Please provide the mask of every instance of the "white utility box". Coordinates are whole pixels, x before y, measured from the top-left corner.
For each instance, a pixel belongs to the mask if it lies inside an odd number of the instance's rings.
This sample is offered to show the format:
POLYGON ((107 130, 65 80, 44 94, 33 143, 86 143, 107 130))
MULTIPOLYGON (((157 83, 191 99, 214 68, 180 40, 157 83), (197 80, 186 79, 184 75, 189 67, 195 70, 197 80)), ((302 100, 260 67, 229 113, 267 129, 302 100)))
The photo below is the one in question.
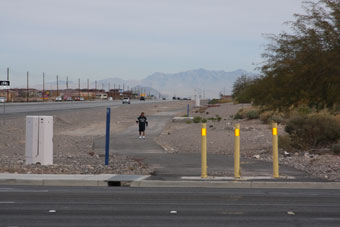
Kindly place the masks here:
POLYGON ((42 165, 53 165, 53 116, 26 116, 26 149, 25 147, 26 164, 34 164, 39 163, 42 165))
POLYGON ((200 107, 200 99, 199 95, 195 95, 195 107, 200 107))

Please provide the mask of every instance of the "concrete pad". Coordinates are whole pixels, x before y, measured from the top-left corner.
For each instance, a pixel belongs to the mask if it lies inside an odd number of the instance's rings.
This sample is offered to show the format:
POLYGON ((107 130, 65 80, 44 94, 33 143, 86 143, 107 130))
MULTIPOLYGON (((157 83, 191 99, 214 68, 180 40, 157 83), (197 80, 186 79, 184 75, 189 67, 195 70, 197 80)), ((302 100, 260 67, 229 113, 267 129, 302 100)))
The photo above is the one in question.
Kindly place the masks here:
POLYGON ((139 181, 131 182, 130 188, 131 187, 192 187, 213 188, 250 188, 251 186, 251 182, 241 182, 233 183, 229 182, 229 184, 226 184, 226 182, 216 181, 161 181, 154 180, 150 181, 139 181))
POLYGON ((149 175, 117 175, 112 177, 105 181, 114 182, 127 182, 138 181, 143 180, 149 177, 149 175))
MULTIPOLYGON (((277 179, 270 176, 253 176, 237 178, 233 177, 226 177, 228 176, 222 177, 218 176, 214 177, 215 176, 209 176, 206 178, 202 178, 199 176, 182 176, 181 179, 186 180, 199 180, 203 181, 220 180, 233 180, 240 181, 259 180, 273 180, 277 179)), ((296 179, 296 178, 292 176, 280 176, 279 180, 280 179, 291 179, 289 180, 296 179)))
POLYGON ((145 180, 141 181, 132 182, 130 186, 133 187, 191 187, 214 188, 260 188, 281 189, 340 189, 340 182, 275 182, 253 181, 193 181, 166 181, 150 180, 148 181, 145 180))

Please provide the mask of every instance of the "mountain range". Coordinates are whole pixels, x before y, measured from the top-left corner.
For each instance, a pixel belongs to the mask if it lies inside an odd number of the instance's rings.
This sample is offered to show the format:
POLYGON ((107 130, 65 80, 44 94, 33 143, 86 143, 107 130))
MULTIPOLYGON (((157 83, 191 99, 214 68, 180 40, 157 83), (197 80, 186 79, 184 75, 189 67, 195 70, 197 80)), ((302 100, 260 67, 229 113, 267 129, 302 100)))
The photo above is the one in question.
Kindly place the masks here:
MULTIPOLYGON (((218 97, 220 93, 231 94, 233 82, 241 75, 255 76, 257 74, 240 69, 230 72, 201 69, 196 69, 183 72, 175 73, 163 73, 157 72, 141 80, 127 80, 115 77, 116 78, 109 78, 97 81, 97 88, 101 90, 102 86, 105 89, 112 88, 123 88, 127 89, 144 88, 149 92, 157 97, 161 94, 170 97, 174 96, 181 97, 192 97, 196 94, 210 98, 218 97)), ((69 85, 78 86, 78 81, 69 81, 69 85)), ((82 81, 81 87, 86 87, 86 81, 82 81)), ((93 89, 94 83, 93 81, 89 84, 93 89)), ((56 83, 51 83, 47 86, 50 86, 56 83)), ((59 82, 60 85, 66 82, 59 82)), ((41 87, 41 85, 37 85, 36 87, 41 87)))

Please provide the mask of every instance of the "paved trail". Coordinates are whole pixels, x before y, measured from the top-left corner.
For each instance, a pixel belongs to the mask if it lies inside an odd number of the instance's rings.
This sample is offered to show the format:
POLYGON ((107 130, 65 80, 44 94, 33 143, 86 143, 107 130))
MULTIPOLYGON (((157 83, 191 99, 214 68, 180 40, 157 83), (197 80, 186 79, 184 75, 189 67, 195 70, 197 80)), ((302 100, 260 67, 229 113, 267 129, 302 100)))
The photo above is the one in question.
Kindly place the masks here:
MULTIPOLYGON (((155 170, 154 174, 151 179, 177 179, 186 176, 200 176, 200 153, 168 153, 159 145, 153 140, 159 135, 166 125, 178 112, 161 112, 151 116, 148 116, 149 126, 146 130, 147 139, 138 139, 137 125, 129 127, 121 133, 112 135, 110 139, 110 152, 113 153, 125 154, 134 159, 143 161, 155 170)), ((233 176, 233 156, 214 154, 208 154, 208 175, 233 176)), ((257 176, 270 177, 272 174, 272 164, 268 162, 246 159, 248 160, 241 160, 242 168, 242 176, 257 176)), ((303 172, 287 166, 280 166, 280 174, 283 176, 292 176, 304 180, 309 177, 303 172)), ((104 138, 100 138, 94 141, 94 148, 103 152, 105 148, 105 142, 104 138)))

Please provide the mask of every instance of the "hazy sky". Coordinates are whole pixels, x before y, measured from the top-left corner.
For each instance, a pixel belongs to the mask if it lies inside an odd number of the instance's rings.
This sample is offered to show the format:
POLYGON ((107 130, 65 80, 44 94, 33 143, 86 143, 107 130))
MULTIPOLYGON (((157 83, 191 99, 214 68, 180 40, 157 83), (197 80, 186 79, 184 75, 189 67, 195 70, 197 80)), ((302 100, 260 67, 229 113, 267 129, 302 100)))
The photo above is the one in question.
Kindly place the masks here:
POLYGON ((109 77, 119 77, 127 79, 141 79, 155 72, 162 72, 169 73, 201 68, 230 71, 241 68, 253 72, 256 65, 262 61, 261 57, 266 41, 262 34, 271 33, 278 33, 289 28, 282 23, 293 18, 293 13, 303 13, 301 6, 302 0, 148 0, 0 0, 0 78, 4 79, 7 66, 11 68, 11 75, 15 83, 21 83, 25 78, 25 72, 29 70, 33 83, 41 79, 42 72, 46 73, 47 79, 54 80, 56 73, 62 78, 67 75, 72 79, 80 78, 101 79, 109 77))

